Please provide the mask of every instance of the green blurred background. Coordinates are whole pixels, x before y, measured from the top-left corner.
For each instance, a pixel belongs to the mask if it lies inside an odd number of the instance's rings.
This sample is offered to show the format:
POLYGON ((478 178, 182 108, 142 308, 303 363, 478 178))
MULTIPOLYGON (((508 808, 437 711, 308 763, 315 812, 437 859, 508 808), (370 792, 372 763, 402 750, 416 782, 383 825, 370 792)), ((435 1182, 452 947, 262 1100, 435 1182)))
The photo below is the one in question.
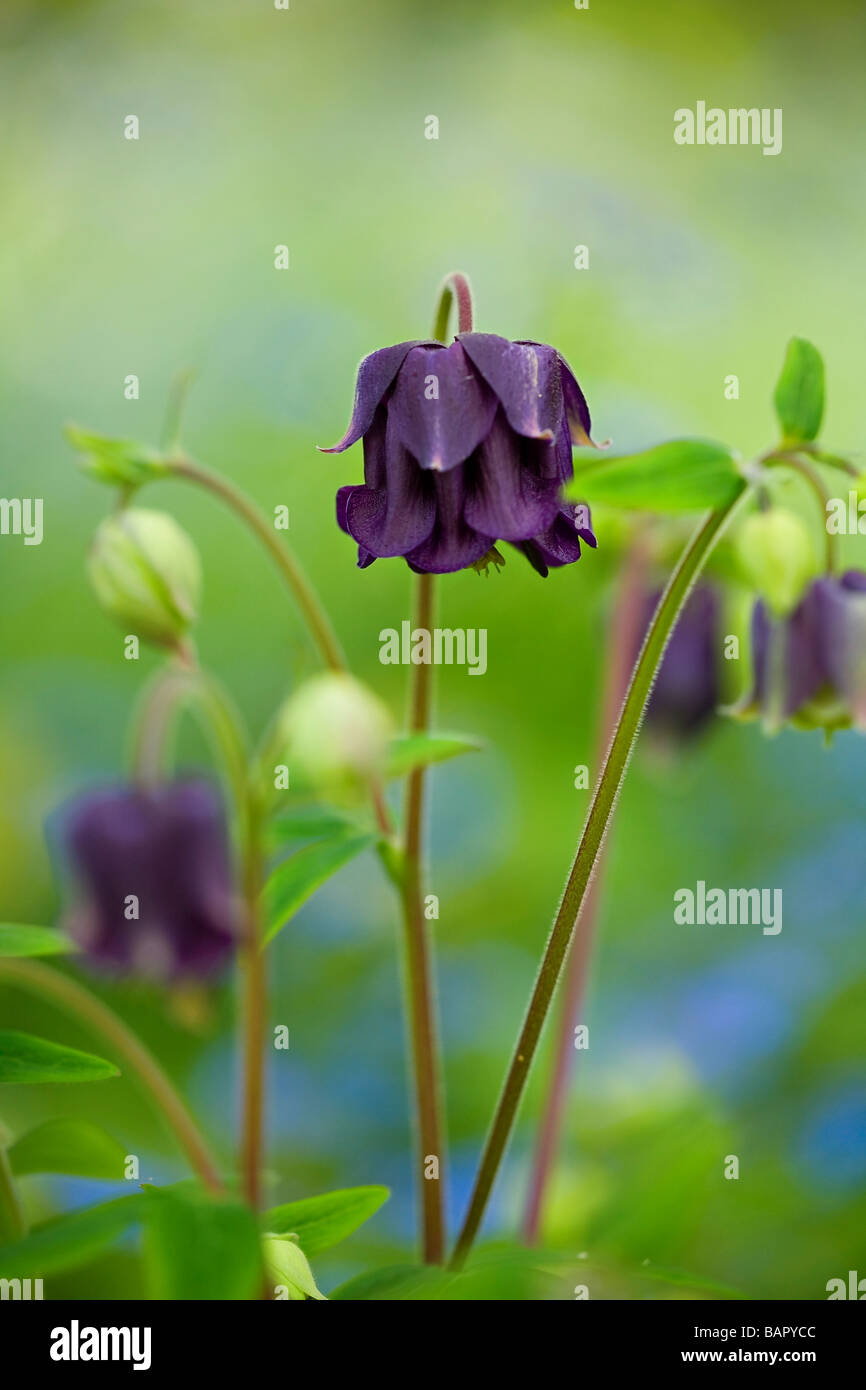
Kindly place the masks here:
MULTIPOLYGON (((579 373, 599 436, 626 450, 694 432, 754 453, 772 441, 770 394, 788 336, 812 338, 828 363, 827 442, 857 457, 862 431, 863 332, 862 15, 853 0, 641 4, 497 3, 295 0, 287 14, 264 0, 151 0, 143 4, 7 0, 2 18, 1 495, 45 498, 44 545, 0 538, 0 920, 55 921, 63 894, 44 830, 54 808, 80 788, 120 773, 128 711, 155 661, 124 662, 120 635, 95 609, 82 559, 110 495, 80 474, 60 432, 65 421, 156 442, 174 374, 197 369, 184 435, 188 449, 247 488, 265 508, 291 507, 291 540, 333 614, 353 665, 400 716, 405 671, 378 664, 378 631, 409 617, 409 573, 400 561, 355 570, 353 546, 332 521, 335 487, 360 478, 360 449, 341 459, 315 453, 344 430, 358 358, 375 347, 428 333, 439 278, 458 267, 474 280, 480 329, 555 343, 579 373), (784 108, 784 149, 676 147, 672 111, 697 103, 784 108), (590 270, 573 269, 575 244, 590 246, 590 270), (290 246, 291 269, 273 269, 276 244, 290 246), (140 400, 123 399, 126 374, 140 376, 140 400), (739 375, 740 400, 724 399, 726 374, 739 375), (124 140, 123 119, 135 113, 142 138, 124 140), (424 139, 426 115, 439 116, 440 140, 424 139)), ((825 1298, 826 1280, 866 1266, 866 962, 862 948, 865 745, 850 733, 825 752, 818 735, 762 735, 720 720, 704 743, 665 763, 638 753, 619 807, 591 1003, 592 1049, 581 1057, 545 1237, 614 1271, 602 1294, 659 1297, 638 1275, 647 1260, 731 1285, 751 1297, 825 1298), (783 933, 674 926, 672 892, 701 878, 725 886, 782 886, 783 933), (740 1155, 740 1181, 722 1180, 727 1153, 740 1155)), ((438 672, 439 725, 481 736, 487 751, 434 772, 432 843, 451 1134, 450 1213, 460 1208, 588 798, 572 786, 575 763, 592 763, 604 638, 618 558, 613 545, 542 582, 513 551, 501 574, 447 576, 439 586, 443 624, 489 629, 489 673, 438 672)), ((370 1226, 316 1266, 321 1286, 411 1251, 413 1228, 395 908, 373 859, 345 870, 303 912, 274 948, 274 1019, 291 1027, 292 1051, 272 1067, 270 1134, 274 1201, 354 1183, 388 1182, 393 1199, 370 1226)), ((266 559, 211 498, 160 484, 144 504, 170 508, 198 540, 207 573, 199 652, 230 687, 256 730, 287 691, 315 669, 315 657, 266 559)), ((235 1091, 229 990, 193 1001, 131 986, 105 992, 169 1064, 228 1158, 235 1091)), ((157 1181, 184 1169, 130 1082, 7 1092, 1 1120, 14 1132, 49 1114, 87 1114, 107 1124, 157 1181)), ((515 1230, 545 1067, 540 1067, 490 1212, 489 1235, 515 1230)), ((139 1288, 132 1250, 123 1250, 47 1290, 91 1298, 139 1288)), ((2 1021, 87 1047, 83 1032, 6 990, 2 1021)), ((28 1179, 33 1212, 91 1201, 101 1187, 28 1179)))

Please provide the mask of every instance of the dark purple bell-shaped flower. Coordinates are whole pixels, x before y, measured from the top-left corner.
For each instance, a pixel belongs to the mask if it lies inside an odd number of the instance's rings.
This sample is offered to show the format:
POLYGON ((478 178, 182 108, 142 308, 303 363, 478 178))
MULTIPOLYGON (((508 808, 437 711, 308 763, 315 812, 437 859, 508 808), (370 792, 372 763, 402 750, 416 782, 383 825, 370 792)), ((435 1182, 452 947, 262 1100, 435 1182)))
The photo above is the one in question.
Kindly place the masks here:
POLYGON ((788 721, 800 728, 822 728, 829 732, 853 726, 866 729, 866 573, 850 569, 839 578, 824 576, 811 584, 793 613, 785 619, 774 620, 761 600, 755 606, 752 621, 753 692, 744 712, 762 712, 772 726, 788 721))
MULTIPOLYGON (((693 591, 680 614, 666 649, 653 689, 646 716, 648 726, 665 737, 682 738, 699 733, 711 719, 719 703, 721 695, 719 673, 720 603, 717 591, 708 584, 699 584, 693 591)), ((645 631, 662 594, 657 593, 647 603, 645 631)))
POLYGON ((448 345, 433 341, 409 341, 371 353, 359 366, 352 420, 343 440, 325 452, 341 452, 363 438, 365 484, 340 488, 337 497, 337 522, 358 544, 358 566, 365 567, 378 558, 402 556, 416 572, 442 573, 458 571, 481 561, 500 540, 520 548, 540 574, 579 559, 581 540, 596 547, 587 506, 562 503, 561 485, 573 476, 572 445, 590 443, 590 415, 581 389, 565 361, 553 348, 532 342, 512 342, 493 334, 465 332, 448 345))
POLYGON ((221 803, 212 786, 200 781, 181 781, 146 789, 130 787, 114 788, 84 796, 71 811, 65 831, 68 849, 83 890, 83 899, 68 923, 69 932, 95 964, 115 974, 132 973, 159 979, 207 976, 222 968, 232 957, 239 931, 239 911, 233 889, 227 835, 221 803))

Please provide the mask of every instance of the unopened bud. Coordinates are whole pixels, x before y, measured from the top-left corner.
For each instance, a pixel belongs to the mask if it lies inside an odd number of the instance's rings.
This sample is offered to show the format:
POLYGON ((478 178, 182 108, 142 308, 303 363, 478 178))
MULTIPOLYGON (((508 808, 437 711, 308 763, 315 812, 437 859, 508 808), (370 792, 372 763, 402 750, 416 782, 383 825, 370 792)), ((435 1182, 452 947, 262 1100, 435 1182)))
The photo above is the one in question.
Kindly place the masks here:
POLYGON ((740 562, 747 579, 776 616, 783 617, 791 613, 799 602, 808 584, 815 574, 815 552, 810 531, 805 523, 795 512, 773 506, 770 510, 749 516, 737 534, 736 545, 740 562))
POLYGON ((308 1299, 327 1301, 325 1296, 318 1290, 309 1262, 297 1243, 289 1237, 267 1234, 262 1237, 262 1251, 268 1280, 271 1285, 290 1301, 304 1301, 308 1299))
POLYGON ((126 628, 140 637, 162 646, 175 647, 197 615, 201 586, 201 568, 197 551, 187 535, 170 515, 143 509, 126 509, 107 518, 98 528, 88 559, 88 575, 101 605, 126 628))
POLYGON ((280 720, 280 736, 292 764, 300 767, 317 787, 334 795, 364 788, 371 777, 383 768, 388 740, 392 733, 392 722, 386 706, 361 682, 348 674, 324 673, 304 683, 285 705, 280 720))

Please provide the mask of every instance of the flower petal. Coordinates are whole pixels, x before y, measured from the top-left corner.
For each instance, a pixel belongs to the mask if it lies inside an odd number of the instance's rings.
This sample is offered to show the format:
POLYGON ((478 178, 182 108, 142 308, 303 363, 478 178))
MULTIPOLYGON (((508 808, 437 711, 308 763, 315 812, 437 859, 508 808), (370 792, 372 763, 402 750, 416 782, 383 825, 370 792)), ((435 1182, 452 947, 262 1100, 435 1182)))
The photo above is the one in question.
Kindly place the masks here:
POLYGON ((570 367, 562 356, 558 355, 565 408, 566 419, 572 443, 576 445, 591 445, 591 422, 589 410, 583 393, 570 367))
POLYGON ((555 350, 544 345, 526 342, 513 342, 494 334, 469 333, 460 335, 457 340, 502 404, 509 423, 516 432, 531 438, 554 439, 562 418, 563 400, 560 360, 555 350))
POLYGON ((792 716, 827 684, 829 676, 825 666, 822 636, 822 605, 820 595, 813 584, 790 618, 776 622, 770 618, 763 601, 756 602, 752 619, 754 698, 761 710, 772 711, 777 701, 780 714, 785 718, 792 716), (780 689, 774 692, 774 665, 778 658, 780 689), (782 644, 777 658, 775 645, 776 639, 782 644))
POLYGON ((375 490, 365 486, 353 489, 346 506, 346 528, 364 550, 379 558, 401 556, 412 550, 431 534, 436 516, 436 505, 431 477, 420 468, 415 460, 398 439, 393 418, 389 413, 385 454, 386 481, 384 487, 375 490))
POLYGON ((832 686, 846 699, 858 728, 866 726, 866 574, 850 569, 838 580, 828 577, 817 580, 813 587, 821 612, 820 625, 823 648, 823 662, 832 686))
POLYGON ((447 347, 415 347, 408 355, 398 375, 396 385, 388 404, 389 421, 393 419, 400 439, 422 468, 443 471, 454 468, 472 454, 489 431, 497 408, 496 398, 474 370, 458 341, 447 347))
POLYGON ((364 490, 362 485, 347 485, 338 489, 336 496, 336 517, 338 525, 346 534, 350 534, 347 523, 347 511, 349 499, 353 493, 364 490))
MULTIPOLYGON (((721 697, 718 664, 719 601, 715 590, 706 584, 698 584, 689 597, 676 622, 657 674, 647 709, 647 724, 666 734, 684 737, 702 729, 713 715, 721 697)), ((639 638, 638 648, 655 613, 661 594, 648 595, 642 630, 635 635, 639 638)))
POLYGON ((579 559, 581 553, 580 540, 596 549, 597 541, 591 527, 589 508, 584 503, 572 504, 560 504, 559 512, 553 522, 547 529, 530 540, 517 546, 527 557, 532 565, 545 578, 549 568, 561 567, 579 559))
POLYGON ((372 423, 363 437, 364 479, 366 485, 371 488, 385 487, 387 478, 386 455, 387 409, 381 404, 376 410, 372 423))
POLYGON ((320 448, 319 452, 330 453, 343 452, 366 433, 373 421, 376 410, 392 383, 409 352, 425 340, 412 340, 375 351, 364 358, 359 365, 352 416, 347 432, 336 445, 326 448, 320 448))
POLYGON ((507 541, 525 540, 548 528, 558 511, 559 484, 557 479, 543 481, 525 464, 522 449, 528 444, 538 447, 537 441, 527 441, 513 432, 500 408, 497 413, 491 430, 467 466, 468 496, 464 512, 465 521, 477 531, 507 541))
POLYGON ((494 537, 477 533, 468 526, 463 517, 466 495, 464 470, 460 468, 434 474, 434 481, 437 510, 436 520, 431 536, 405 556, 410 567, 417 572, 442 573, 456 572, 468 567, 487 553, 494 544, 494 537))

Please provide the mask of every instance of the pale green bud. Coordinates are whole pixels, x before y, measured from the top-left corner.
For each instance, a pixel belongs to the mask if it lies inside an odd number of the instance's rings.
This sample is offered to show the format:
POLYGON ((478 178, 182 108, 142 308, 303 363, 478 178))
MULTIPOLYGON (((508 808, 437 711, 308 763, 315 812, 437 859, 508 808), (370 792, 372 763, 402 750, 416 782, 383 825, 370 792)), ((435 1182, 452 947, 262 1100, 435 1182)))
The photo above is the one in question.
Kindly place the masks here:
POLYGON ((314 785, 332 795, 364 790, 371 776, 383 771, 388 741, 393 731, 389 710, 370 689, 349 674, 325 673, 306 681, 284 706, 279 723, 280 740, 292 767, 299 768, 314 785))
POLYGON ((795 512, 773 506, 768 511, 756 513, 747 518, 738 533, 735 542, 739 560, 746 578, 776 616, 785 617, 793 611, 816 572, 816 556, 811 534, 807 525, 795 512))
POLYGON ((262 1250, 268 1283, 273 1287, 277 1298, 292 1301, 304 1301, 308 1299, 327 1301, 325 1296, 318 1290, 309 1262, 297 1243, 291 1237, 267 1234, 262 1237, 262 1250))
POLYGON ((89 577, 101 605, 129 631, 161 646, 175 647, 197 615, 201 586, 201 568, 197 551, 187 535, 170 515, 143 509, 125 509, 107 518, 96 532, 87 563, 89 577))

